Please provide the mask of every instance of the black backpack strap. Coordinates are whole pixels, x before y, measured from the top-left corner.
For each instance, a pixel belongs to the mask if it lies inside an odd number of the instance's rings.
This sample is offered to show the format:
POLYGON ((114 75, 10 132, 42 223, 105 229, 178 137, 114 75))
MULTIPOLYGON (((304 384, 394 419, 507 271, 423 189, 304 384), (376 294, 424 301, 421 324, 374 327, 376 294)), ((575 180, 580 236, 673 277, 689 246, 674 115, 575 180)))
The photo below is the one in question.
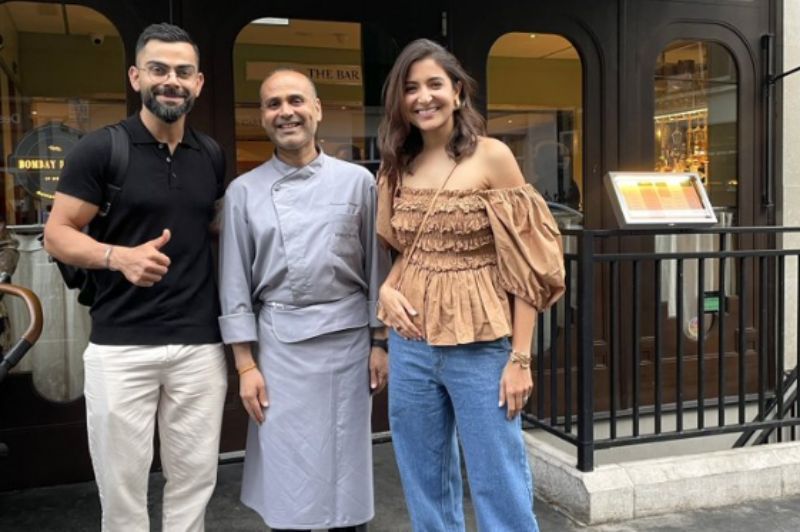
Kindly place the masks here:
POLYGON ((111 144, 111 151, 109 167, 109 179, 106 185, 106 190, 103 203, 97 216, 103 217, 107 216, 116 197, 123 185, 127 172, 130 148, 130 141, 129 136, 123 125, 119 123, 105 127, 110 132, 111 144))
POLYGON ((214 171, 220 183, 224 183, 225 173, 225 162, 224 155, 221 148, 218 143, 209 136, 197 131, 193 132, 210 157, 211 159, 214 171))

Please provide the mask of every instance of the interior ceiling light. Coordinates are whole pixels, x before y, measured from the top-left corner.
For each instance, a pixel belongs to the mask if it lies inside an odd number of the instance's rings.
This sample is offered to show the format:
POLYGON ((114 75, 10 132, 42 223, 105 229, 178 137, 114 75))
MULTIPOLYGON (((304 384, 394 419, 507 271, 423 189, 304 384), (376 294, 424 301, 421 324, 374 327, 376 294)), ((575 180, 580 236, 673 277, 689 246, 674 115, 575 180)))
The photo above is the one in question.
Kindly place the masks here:
POLYGON ((290 22, 288 18, 263 17, 252 21, 252 24, 264 25, 281 26, 288 26, 290 22))

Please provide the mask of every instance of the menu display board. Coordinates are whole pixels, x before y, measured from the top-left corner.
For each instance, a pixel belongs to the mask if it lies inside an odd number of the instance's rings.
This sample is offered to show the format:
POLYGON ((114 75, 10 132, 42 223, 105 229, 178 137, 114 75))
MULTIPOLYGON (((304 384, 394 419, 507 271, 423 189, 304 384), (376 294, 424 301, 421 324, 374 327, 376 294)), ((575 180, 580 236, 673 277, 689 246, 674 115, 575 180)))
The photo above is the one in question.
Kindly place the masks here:
POLYGON ((697 227, 716 225, 717 220, 699 175, 695 173, 623 172, 609 172, 605 177, 605 183, 619 226, 623 228, 666 226, 697 227))

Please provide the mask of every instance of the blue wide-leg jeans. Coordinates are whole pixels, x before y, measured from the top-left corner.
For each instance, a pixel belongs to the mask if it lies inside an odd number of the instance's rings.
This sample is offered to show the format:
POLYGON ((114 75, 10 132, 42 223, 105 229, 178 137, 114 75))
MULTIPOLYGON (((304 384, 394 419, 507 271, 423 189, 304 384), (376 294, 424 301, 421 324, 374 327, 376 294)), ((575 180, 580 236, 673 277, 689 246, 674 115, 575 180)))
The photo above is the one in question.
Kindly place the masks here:
POLYGON ((410 518, 415 532, 456 532, 465 530, 462 502, 462 484, 458 441, 463 449, 470 489, 479 530, 483 532, 537 532, 538 528, 532 507, 533 497, 531 476, 523 441, 519 416, 512 420, 506 419, 506 408, 498 407, 500 378, 509 356, 509 343, 507 339, 456 346, 433 347, 422 341, 406 340, 392 331, 389 338, 389 414, 394 448, 410 518))

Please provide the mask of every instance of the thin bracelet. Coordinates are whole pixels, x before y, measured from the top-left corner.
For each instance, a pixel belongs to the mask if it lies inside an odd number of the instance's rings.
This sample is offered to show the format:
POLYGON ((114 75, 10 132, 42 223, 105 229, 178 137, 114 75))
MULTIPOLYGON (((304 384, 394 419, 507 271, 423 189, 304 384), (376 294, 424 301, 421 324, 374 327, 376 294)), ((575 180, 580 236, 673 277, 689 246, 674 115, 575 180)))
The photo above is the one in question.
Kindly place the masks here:
POLYGON ((111 270, 110 261, 111 254, 113 250, 113 246, 111 245, 107 245, 106 247, 104 256, 105 266, 106 269, 111 270))
POLYGON ((245 373, 258 367, 256 363, 254 362, 249 365, 241 369, 237 370, 238 374, 240 377, 245 373))

